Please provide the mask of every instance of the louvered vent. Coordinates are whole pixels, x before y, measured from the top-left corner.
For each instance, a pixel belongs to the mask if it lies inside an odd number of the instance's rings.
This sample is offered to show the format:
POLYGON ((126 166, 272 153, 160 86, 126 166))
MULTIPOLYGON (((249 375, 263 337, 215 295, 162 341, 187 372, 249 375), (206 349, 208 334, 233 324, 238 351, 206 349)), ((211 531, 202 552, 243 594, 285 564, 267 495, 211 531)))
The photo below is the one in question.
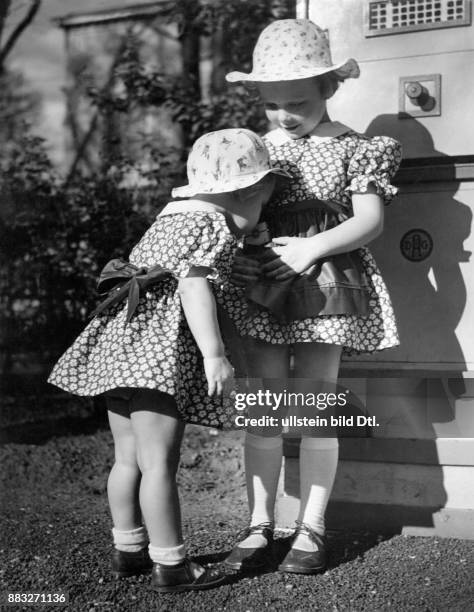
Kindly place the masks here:
POLYGON ((373 1, 369 0, 366 11, 365 36, 377 36, 412 31, 450 27, 470 24, 471 16, 471 0, 377 0, 373 1))

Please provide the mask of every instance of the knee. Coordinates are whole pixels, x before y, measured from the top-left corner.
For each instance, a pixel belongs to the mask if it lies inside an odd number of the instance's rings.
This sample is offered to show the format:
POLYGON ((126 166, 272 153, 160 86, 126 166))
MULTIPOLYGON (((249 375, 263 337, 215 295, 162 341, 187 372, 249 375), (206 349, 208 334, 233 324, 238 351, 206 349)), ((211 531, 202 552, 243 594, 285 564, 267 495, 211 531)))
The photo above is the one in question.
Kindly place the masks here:
POLYGON ((136 456, 130 456, 116 455, 115 460, 115 465, 121 468, 126 469, 132 471, 140 472, 139 464, 136 456))
POLYGON ((282 448, 282 442, 283 444, 281 433, 280 435, 270 436, 259 435, 256 433, 247 432, 246 434, 245 443, 247 447, 254 448, 262 450, 271 450, 278 449, 282 448))
POLYGON ((339 446, 338 438, 334 436, 335 437, 317 437, 303 436, 301 442, 300 448, 303 450, 337 450, 339 446))
POLYGON ((338 378, 341 354, 342 350, 341 346, 321 343, 298 343, 294 345, 295 371, 295 378, 302 378, 315 379, 327 383, 336 383, 338 378))
POLYGON ((129 436, 126 436, 115 442, 115 464, 132 469, 138 469, 137 452, 135 441, 133 435, 129 436))
POLYGON ((167 478, 175 476, 179 465, 179 453, 172 450, 154 448, 152 449, 138 449, 137 457, 139 466, 142 473, 153 472, 156 477, 165 477, 167 478))

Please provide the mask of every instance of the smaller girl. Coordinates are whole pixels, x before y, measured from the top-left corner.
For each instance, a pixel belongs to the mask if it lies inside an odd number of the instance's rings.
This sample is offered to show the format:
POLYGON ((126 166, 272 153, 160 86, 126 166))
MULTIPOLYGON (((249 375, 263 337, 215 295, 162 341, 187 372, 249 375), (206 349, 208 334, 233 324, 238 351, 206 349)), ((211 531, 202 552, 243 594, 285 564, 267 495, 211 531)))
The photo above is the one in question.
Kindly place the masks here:
POLYGON ((113 524, 112 572, 118 577, 152 571, 152 588, 162 592, 169 592, 210 588, 222 582, 225 576, 216 569, 206 568, 187 559, 181 528, 180 507, 175 477, 180 457, 180 447, 186 421, 216 428, 229 424, 234 409, 229 394, 233 387, 233 369, 227 358, 218 322, 214 295, 222 291, 228 277, 239 237, 253 229, 274 185, 274 173, 286 174, 271 168, 268 153, 261 139, 247 129, 229 129, 210 133, 197 140, 189 156, 187 167, 189 184, 174 190, 172 195, 194 198, 168 204, 132 251, 129 263, 113 260, 104 269, 98 286, 110 289, 109 296, 99 307, 94 318, 54 367, 49 382, 76 395, 89 396, 105 394, 111 431, 114 439, 115 459, 108 481, 108 496, 113 524), (121 301, 128 293, 128 304, 121 301))
MULTIPOLYGON (((290 358, 294 361, 291 371, 300 391, 315 391, 316 379, 331 388, 337 380, 341 353, 370 353, 398 345, 396 324, 389 295, 374 259, 365 245, 379 235, 383 229, 384 209, 397 191, 389 182, 399 166, 401 155, 399 143, 389 138, 377 136, 371 139, 330 118, 326 105, 344 79, 359 77, 359 67, 353 58, 333 65, 326 33, 311 21, 303 19, 282 19, 271 23, 260 35, 253 54, 253 69, 251 73, 234 72, 227 75, 228 81, 249 83, 257 90, 274 129, 264 137, 272 162, 293 175, 263 209, 262 220, 269 228, 273 246, 263 256, 237 258, 234 278, 247 286, 247 295, 254 306, 251 317, 233 313, 240 334, 249 336, 247 363, 253 377, 265 379, 267 387, 281 387, 290 376, 290 358)), ((280 571, 309 574, 320 572, 326 568, 325 512, 334 481, 338 458, 338 440, 331 432, 307 429, 303 434, 300 449, 300 509, 290 551, 279 565, 280 571)), ((282 438, 255 427, 247 432, 245 448, 247 484, 251 523, 226 561, 231 568, 258 569, 270 561, 274 519, 274 507, 282 457, 282 438)))

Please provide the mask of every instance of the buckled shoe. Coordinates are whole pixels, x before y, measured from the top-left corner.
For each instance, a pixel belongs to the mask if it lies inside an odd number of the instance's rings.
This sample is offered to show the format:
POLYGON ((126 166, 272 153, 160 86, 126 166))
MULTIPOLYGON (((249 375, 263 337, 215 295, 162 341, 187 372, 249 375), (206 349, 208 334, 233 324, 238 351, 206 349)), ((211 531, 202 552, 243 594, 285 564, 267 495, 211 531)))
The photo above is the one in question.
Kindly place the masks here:
POLYGON ((327 559, 325 538, 304 523, 297 522, 297 527, 292 538, 293 542, 299 534, 303 534, 309 537, 310 540, 318 546, 318 550, 312 552, 291 548, 280 565, 278 566, 278 570, 283 572, 307 574, 316 574, 322 572, 326 569, 327 559))
POLYGON ((153 590, 164 593, 189 591, 210 589, 218 586, 225 582, 228 577, 219 567, 204 567, 186 558, 185 558, 181 564, 172 566, 155 563, 152 570, 152 581, 151 586, 153 590), (200 568, 204 570, 202 574, 195 578, 195 570, 199 570, 200 568))
POLYGON ((236 544, 230 554, 225 561, 225 565, 234 570, 253 571, 261 569, 270 565, 273 560, 273 523, 262 523, 262 524, 251 526, 239 532, 237 538, 240 542, 244 540, 252 534, 261 534, 267 540, 267 544, 263 547, 255 548, 244 548, 236 544))

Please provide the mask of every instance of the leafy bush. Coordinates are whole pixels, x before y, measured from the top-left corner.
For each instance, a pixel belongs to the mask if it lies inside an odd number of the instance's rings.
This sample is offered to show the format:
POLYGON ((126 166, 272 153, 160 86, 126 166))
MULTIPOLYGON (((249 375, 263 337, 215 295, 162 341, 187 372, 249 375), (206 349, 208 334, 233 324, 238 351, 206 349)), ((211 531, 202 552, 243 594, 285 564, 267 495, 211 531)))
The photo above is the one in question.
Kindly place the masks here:
MULTIPOLYGON (((44 142, 25 127, 16 130, 0 153, 0 196, 2 203, 0 218, 0 310, 1 326, 0 347, 4 357, 4 371, 10 370, 17 353, 38 351, 45 366, 56 358, 80 331, 97 301, 95 285, 98 272, 108 259, 127 255, 167 197, 173 184, 183 181, 186 152, 197 137, 210 130, 244 126, 259 132, 266 130, 266 122, 259 106, 243 87, 234 87, 230 92, 217 85, 207 101, 200 100, 192 79, 173 79, 151 71, 139 61, 132 36, 116 66, 116 77, 121 79, 123 87, 89 91, 92 100, 102 114, 113 112, 128 112, 131 108, 157 106, 169 109, 174 120, 181 125, 184 138, 182 154, 174 158, 144 142, 143 157, 152 161, 148 168, 115 155, 92 177, 75 172, 65 180, 57 175, 47 155, 44 142)), ((180 0, 176 6, 183 23, 182 30, 200 34, 214 32, 218 26, 225 35, 224 45, 221 49, 223 62, 234 68, 249 69, 253 44, 262 28, 270 19, 268 2, 261 0, 214 0, 203 4, 198 12, 194 0, 180 0)))
POLYGON ((57 176, 45 152, 41 138, 26 136, 15 147, 9 160, 2 160, 0 194, 4 206, 0 220, 0 312, 3 334, 2 349, 6 358, 5 369, 10 368, 14 352, 39 351, 46 362, 60 352, 80 330, 97 300, 95 288, 96 278, 101 267, 110 257, 126 255, 150 222, 134 193, 120 188, 118 170, 113 177, 105 176, 77 178, 74 183, 67 185, 57 176))

